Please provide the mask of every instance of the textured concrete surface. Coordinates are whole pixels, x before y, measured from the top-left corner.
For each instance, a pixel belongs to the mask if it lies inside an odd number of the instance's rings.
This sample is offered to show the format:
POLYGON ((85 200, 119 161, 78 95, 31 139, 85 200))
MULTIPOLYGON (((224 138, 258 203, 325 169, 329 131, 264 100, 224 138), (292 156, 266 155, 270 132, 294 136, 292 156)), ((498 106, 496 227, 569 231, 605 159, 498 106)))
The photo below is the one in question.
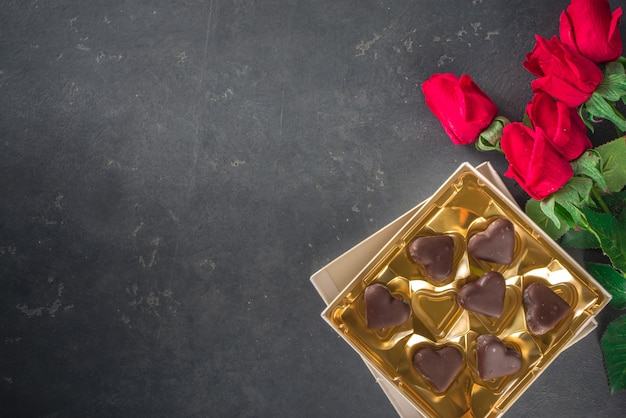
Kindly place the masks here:
MULTIPOLYGON (((518 120, 530 96, 530 76, 520 65, 538 33, 548 37, 558 32, 558 16, 568 2, 475 0, 364 1, 140 0, 134 1, 0 0, 0 284, 0 415, 10 417, 287 417, 394 417, 394 410, 357 355, 319 317, 324 305, 309 282, 309 275, 428 196, 464 160, 475 164, 489 159, 501 174, 507 167, 502 156, 453 146, 424 104, 418 85, 434 72, 469 73, 498 104, 502 114, 518 120)), ((561 356, 511 410, 508 417, 619 417, 626 411, 626 393, 610 396, 596 332, 561 356)), ((601 316, 601 331, 614 311, 601 316)), ((515 197, 524 195, 508 180, 515 197)))

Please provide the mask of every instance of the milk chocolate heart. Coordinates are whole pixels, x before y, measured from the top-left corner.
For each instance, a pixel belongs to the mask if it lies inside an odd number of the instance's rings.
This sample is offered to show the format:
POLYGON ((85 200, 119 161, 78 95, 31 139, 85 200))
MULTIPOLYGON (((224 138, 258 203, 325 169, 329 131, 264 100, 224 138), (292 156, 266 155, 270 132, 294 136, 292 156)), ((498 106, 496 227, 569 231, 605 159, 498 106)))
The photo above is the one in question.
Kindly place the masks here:
POLYGON ((507 348, 501 340, 494 335, 487 334, 481 335, 477 338, 476 347, 478 373, 481 379, 485 380, 489 380, 513 374, 520 370, 522 363, 521 355, 518 351, 507 348))
POLYGON ((420 349, 414 354, 413 361, 414 368, 439 392, 443 392, 448 388, 463 366, 463 357, 460 351, 456 348, 452 346, 446 346, 437 350, 428 347, 420 349))
POLYGON ((436 236, 427 236, 419 237, 412 241, 409 247, 410 256, 418 263, 423 265, 428 275, 432 278, 439 281, 445 280, 450 273, 452 269, 454 254, 454 241, 451 236, 441 235, 436 236))
POLYGON ((530 332, 535 335, 542 335, 550 330, 569 313, 570 307, 566 302, 548 287, 540 283, 532 283, 524 289, 523 296, 524 303, 526 307, 526 320, 527 326, 530 332))
POLYGON ((395 298, 389 291, 385 285, 379 283, 375 283, 366 287, 364 292, 366 321, 369 328, 374 329, 379 329, 391 327, 404 323, 409 317, 411 313, 411 307, 403 300, 399 298, 395 298))
POLYGON ((493 318, 498 318, 502 315, 506 286, 504 278, 500 273, 493 271, 485 273, 479 280, 464 285, 458 292, 457 301, 460 306, 468 310, 489 316, 493 318))
POLYGON ((487 229, 472 236, 468 242, 468 251, 470 255, 478 259, 499 264, 507 264, 511 263, 513 259, 515 242, 514 227, 512 222, 503 218, 500 218, 490 223, 487 229))

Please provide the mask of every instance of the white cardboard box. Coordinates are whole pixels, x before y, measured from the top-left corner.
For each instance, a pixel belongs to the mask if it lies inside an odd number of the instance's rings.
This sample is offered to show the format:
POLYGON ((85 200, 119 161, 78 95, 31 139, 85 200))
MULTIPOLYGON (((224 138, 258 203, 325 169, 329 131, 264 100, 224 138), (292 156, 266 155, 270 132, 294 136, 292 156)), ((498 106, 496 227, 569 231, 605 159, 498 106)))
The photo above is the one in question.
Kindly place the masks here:
MULTIPOLYGON (((412 217, 428 200, 427 199, 349 250, 312 275, 310 280, 326 304, 330 304, 351 282, 360 271, 378 252, 412 217)), ((424 416, 415 405, 411 402, 365 358, 361 357, 365 364, 373 375, 375 380, 387 396, 401 418, 424 418, 424 416)), ((475 168, 510 200, 515 201, 497 173, 487 161, 475 168)), ((585 327, 581 328, 568 346, 569 347, 588 335, 598 324, 593 318, 585 327)))

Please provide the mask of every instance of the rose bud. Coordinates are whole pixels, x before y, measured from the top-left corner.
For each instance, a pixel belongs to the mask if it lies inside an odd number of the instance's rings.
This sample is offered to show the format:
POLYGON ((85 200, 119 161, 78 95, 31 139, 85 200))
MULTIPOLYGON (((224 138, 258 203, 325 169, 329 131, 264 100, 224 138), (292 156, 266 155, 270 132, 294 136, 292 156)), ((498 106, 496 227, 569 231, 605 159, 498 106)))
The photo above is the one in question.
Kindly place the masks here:
POLYGON ((566 160, 571 161, 579 157, 586 150, 592 147, 592 143, 587 135, 586 126, 581 118, 578 114, 575 108, 568 107, 565 103, 555 100, 549 95, 542 92, 535 94, 532 100, 526 107, 526 112, 535 130, 540 128, 545 134, 547 139, 553 146, 566 160))
POLYGON ((560 37, 562 42, 595 63, 604 63, 617 60, 622 55, 622 39, 618 27, 622 13, 621 7, 611 12, 608 0, 573 0, 560 17, 560 37))
POLYGON ((438 119, 454 144, 469 144, 475 141, 481 132, 487 128, 497 115, 497 106, 478 86, 468 75, 463 75, 459 78, 453 74, 447 73, 445 74, 435 74, 422 84, 422 88, 425 98, 426 104, 438 119))
POLYGON ((552 146, 547 140, 544 132, 539 129, 534 131, 518 122, 514 122, 504 127, 501 146, 510 166, 504 176, 512 178, 533 198, 537 200, 542 200, 558 190, 573 176, 573 170, 570 164, 552 146))
POLYGON ((603 73, 596 64, 568 47, 555 37, 549 40, 536 34, 536 43, 533 51, 527 54, 523 65, 530 72, 539 77, 531 82, 532 89, 534 93, 542 91, 563 102, 570 107, 577 107, 586 101, 596 89, 603 79, 603 73))

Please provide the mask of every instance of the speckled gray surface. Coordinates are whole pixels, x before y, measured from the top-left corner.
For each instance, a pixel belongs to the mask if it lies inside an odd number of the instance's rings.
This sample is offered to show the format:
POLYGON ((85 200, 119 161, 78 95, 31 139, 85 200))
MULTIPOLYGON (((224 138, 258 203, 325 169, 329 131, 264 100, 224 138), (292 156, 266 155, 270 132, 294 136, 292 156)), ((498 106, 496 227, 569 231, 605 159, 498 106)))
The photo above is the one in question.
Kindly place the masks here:
MULTIPOLYGON (((463 161, 478 163, 490 158, 500 173, 507 167, 500 155, 479 153, 471 147, 454 147, 424 104, 418 85, 434 72, 469 73, 500 106, 502 114, 518 119, 530 95, 530 75, 520 66, 525 53, 533 49, 535 32, 549 37, 557 31, 559 14, 568 2, 475 0, 365 1, 138 0, 134 1, 0 1, 0 240, 0 415, 10 417, 260 417, 395 416, 393 409, 357 355, 319 317, 324 305, 308 280, 312 273, 428 196, 463 161)), ((626 393, 610 395, 602 365, 598 331, 561 355, 506 415, 512 417, 619 417, 626 411, 626 393)), ((601 318, 600 330, 616 312, 607 311, 601 318)), ((523 195, 507 180, 517 198, 523 195)))

